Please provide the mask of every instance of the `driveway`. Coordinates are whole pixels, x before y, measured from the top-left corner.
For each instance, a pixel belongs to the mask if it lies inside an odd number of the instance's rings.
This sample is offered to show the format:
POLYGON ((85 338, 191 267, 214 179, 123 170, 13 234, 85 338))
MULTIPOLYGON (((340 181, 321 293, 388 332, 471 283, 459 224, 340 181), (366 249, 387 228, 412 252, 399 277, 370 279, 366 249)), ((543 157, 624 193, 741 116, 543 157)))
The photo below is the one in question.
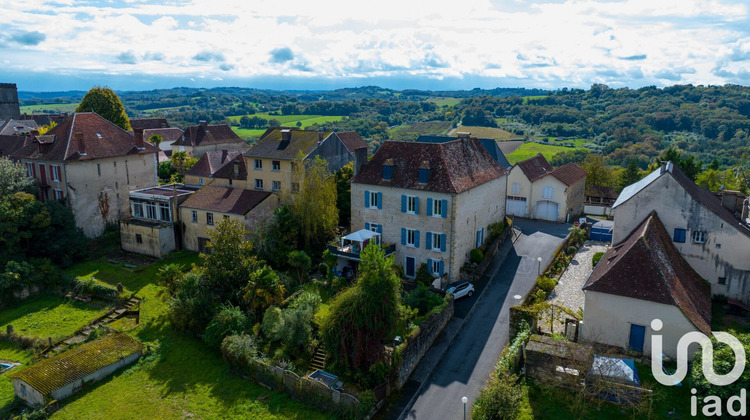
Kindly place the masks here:
MULTIPOLYGON (((412 391, 419 390, 413 405, 403 412, 403 418, 414 419, 458 419, 463 417, 462 396, 468 396, 467 412, 470 413, 471 407, 485 384, 508 340, 508 319, 509 307, 518 303, 533 287, 538 271, 538 257, 542 257, 542 267, 549 263, 555 250, 559 246, 567 232, 569 225, 517 219, 516 226, 523 232, 501 264, 499 258, 488 271, 489 277, 485 290, 474 304, 474 312, 460 330, 442 358, 430 375, 411 383, 412 391)), ((464 302, 460 302, 462 307, 460 313, 464 313, 464 302)), ((463 323, 463 319, 453 318, 456 322, 463 323)), ((456 317, 459 312, 457 303, 456 317)))

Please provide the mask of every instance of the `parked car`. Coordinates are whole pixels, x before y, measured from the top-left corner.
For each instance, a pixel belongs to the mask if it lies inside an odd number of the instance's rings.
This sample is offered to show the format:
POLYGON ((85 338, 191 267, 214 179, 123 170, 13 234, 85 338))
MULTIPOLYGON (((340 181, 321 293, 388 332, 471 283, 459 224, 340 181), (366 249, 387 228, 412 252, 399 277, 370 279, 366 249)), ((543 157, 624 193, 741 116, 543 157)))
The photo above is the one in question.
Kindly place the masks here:
POLYGON ((472 296, 475 290, 473 284, 467 281, 448 284, 445 288, 444 291, 452 293, 455 300, 466 296, 472 296))

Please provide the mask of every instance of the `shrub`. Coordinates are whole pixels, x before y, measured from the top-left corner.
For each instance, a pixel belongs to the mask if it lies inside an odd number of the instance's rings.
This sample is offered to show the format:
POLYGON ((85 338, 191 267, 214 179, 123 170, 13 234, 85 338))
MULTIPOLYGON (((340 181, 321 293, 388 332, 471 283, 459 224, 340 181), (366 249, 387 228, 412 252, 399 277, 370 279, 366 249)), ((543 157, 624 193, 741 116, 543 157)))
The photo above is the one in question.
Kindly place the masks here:
MULTIPOLYGON (((705 377, 702 369, 698 368, 696 369, 691 369, 690 378, 690 385, 698 390, 698 395, 711 395, 716 396, 725 401, 732 396, 740 395, 743 389, 750 381, 750 369, 745 369, 740 378, 732 383, 724 386, 711 384, 705 377)), ((711 344, 713 347, 713 365, 718 375, 724 375, 730 372, 734 366, 736 360, 734 351, 726 344, 718 342, 715 337, 711 337, 711 344)), ((742 334, 737 334, 733 332, 733 334, 740 342, 744 348, 746 354, 750 354, 750 333, 742 334)), ((694 360, 702 360, 702 348, 695 353, 694 360)))
POLYGON ((324 278, 329 276, 330 274, 330 267, 325 262, 321 262, 318 266, 318 270, 319 272, 324 278))
POLYGON ((225 305, 227 306, 222 306, 218 313, 212 319, 206 328, 205 333, 204 340, 210 347, 219 348, 224 338, 229 335, 238 334, 243 333, 249 329, 250 323, 247 316, 241 309, 230 304, 225 305))
POLYGON ((484 255, 482 251, 480 249, 476 248, 470 251, 470 261, 474 263, 478 263, 482 261, 484 259, 484 255))
POLYGON ((478 420, 513 419, 517 418, 522 406, 526 390, 524 386, 517 386, 518 376, 507 370, 503 369, 491 377, 486 387, 481 391, 479 396, 473 406, 472 411, 472 418, 478 420))
POLYGON ((541 289, 537 289, 534 296, 535 296, 535 300, 538 302, 543 302, 547 297, 547 292, 541 289))
POLYGON ((488 228, 491 236, 494 237, 501 234, 504 231, 505 227, 505 221, 499 221, 501 222, 497 222, 490 224, 488 228))
POLYGON ((238 369, 246 367, 249 361, 257 356, 257 344, 252 336, 242 334, 240 335, 232 335, 225 337, 221 344, 221 352, 223 357, 231 367, 238 369))
POLYGON ((419 315, 424 315, 431 311, 433 308, 442 304, 443 298, 435 293, 430 292, 427 286, 421 284, 405 296, 404 300, 404 304, 418 310, 419 315))
POLYGON ((417 283, 426 286, 430 286, 435 279, 429 271, 427 263, 421 264, 416 273, 416 279, 417 283))
POLYGON ((544 276, 543 276, 539 279, 538 284, 539 288, 545 291, 546 292, 551 292, 555 287, 557 283, 555 279, 544 276))
POLYGON ((566 249, 566 253, 569 255, 573 255, 577 252, 578 248, 574 246, 570 246, 566 249))
POLYGON ((73 289, 76 294, 83 295, 88 295, 92 297, 104 300, 115 300, 119 295, 117 288, 100 282, 96 279, 92 277, 87 278, 77 277, 74 282, 73 289))
POLYGON ((602 252, 598 252, 594 254, 592 258, 592 265, 595 267, 604 255, 606 253, 602 252))
POLYGON ((276 341, 280 340, 282 330, 284 321, 282 315, 282 311, 278 307, 272 306, 265 311, 261 328, 265 337, 271 341, 276 341))

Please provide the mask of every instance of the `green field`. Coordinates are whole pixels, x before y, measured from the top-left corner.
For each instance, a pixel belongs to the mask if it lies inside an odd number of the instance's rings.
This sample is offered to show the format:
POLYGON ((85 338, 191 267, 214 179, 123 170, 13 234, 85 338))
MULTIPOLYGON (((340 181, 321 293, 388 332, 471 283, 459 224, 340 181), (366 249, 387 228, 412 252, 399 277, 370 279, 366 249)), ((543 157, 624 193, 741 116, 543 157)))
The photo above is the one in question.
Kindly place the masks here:
POLYGON ((449 106, 453 106, 459 103, 461 100, 460 98, 446 97, 438 97, 434 98, 431 98, 426 101, 435 103, 438 107, 449 106))
POLYGON ((44 113, 48 112, 53 113, 74 112, 76 107, 77 107, 78 103, 60 103, 56 104, 27 105, 25 105, 20 107, 20 113, 44 113))
MULTIPOLYGON (((342 121, 343 116, 332 116, 310 115, 303 115, 299 114, 293 115, 271 115, 268 113, 256 113, 258 114, 248 115, 249 117, 256 116, 267 120, 274 119, 278 120, 282 126, 296 126, 299 121, 301 124, 301 128, 306 128, 314 124, 324 124, 330 122, 342 121)), ((242 115, 237 116, 232 116, 226 117, 230 120, 238 123, 242 115)))
POLYGON ((259 138, 267 129, 248 129, 236 127, 231 127, 235 134, 242 138, 246 140, 254 140, 259 138))
POLYGON ((527 101, 530 99, 541 99, 547 97, 547 95, 539 95, 535 96, 527 96, 523 97, 524 103, 524 104, 529 102, 527 101))
MULTIPOLYGON (((218 352, 207 347, 201 340, 172 328, 165 316, 168 306, 159 294, 162 288, 156 285, 155 275, 159 268, 168 263, 178 263, 188 265, 199 260, 196 253, 181 252, 147 266, 131 270, 103 259, 78 264, 67 270, 67 274, 80 275, 96 273, 95 278, 110 284, 121 282, 128 291, 136 291, 142 301, 140 326, 127 332, 149 346, 151 352, 135 364, 98 383, 89 386, 79 393, 65 400, 61 410, 53 414, 52 418, 69 419, 100 418, 135 419, 153 418, 166 419, 192 418, 315 419, 334 418, 292 399, 285 394, 269 390, 251 381, 232 374, 218 352)), ((6 418, 11 406, 13 388, 10 380, 0 377, 0 417, 6 418)), ((29 355, 0 342, 0 357, 21 362, 28 362, 29 355)))
POLYGON ((56 296, 42 296, 21 303, 20 305, 5 309, 0 314, 0 330, 5 331, 8 324, 12 325, 16 334, 44 338, 50 337, 55 341, 68 337, 94 319, 106 313, 108 309, 106 305, 99 302, 85 303, 74 301, 56 296))
POLYGON ((424 134, 445 135, 447 131, 451 129, 451 123, 448 121, 429 121, 427 122, 420 122, 393 127, 389 130, 391 139, 395 140, 410 141, 416 140, 420 135, 424 134))
POLYGON ((466 126, 460 125, 456 130, 456 132, 470 132, 473 137, 494 139, 497 140, 522 140, 523 137, 499 128, 475 126, 466 126))
POLYGON ((520 146, 512 153, 506 156, 510 164, 514 164, 520 161, 528 159, 541 152, 548 161, 558 153, 565 151, 571 151, 575 149, 573 148, 553 145, 529 142, 520 146))

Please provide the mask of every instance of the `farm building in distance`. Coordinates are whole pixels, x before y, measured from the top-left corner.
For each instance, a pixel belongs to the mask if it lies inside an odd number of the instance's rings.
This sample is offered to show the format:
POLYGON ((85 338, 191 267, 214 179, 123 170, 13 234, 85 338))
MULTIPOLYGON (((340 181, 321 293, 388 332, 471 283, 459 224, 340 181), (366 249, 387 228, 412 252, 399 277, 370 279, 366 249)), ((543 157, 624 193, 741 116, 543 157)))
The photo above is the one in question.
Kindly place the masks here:
POLYGON ((136 360, 142 355, 143 345, 128 335, 117 333, 39 362, 25 369, 8 375, 12 379, 15 395, 33 407, 42 406, 53 400, 61 400, 80 390, 86 385, 100 380, 108 376, 118 369, 131 363, 136 360))

